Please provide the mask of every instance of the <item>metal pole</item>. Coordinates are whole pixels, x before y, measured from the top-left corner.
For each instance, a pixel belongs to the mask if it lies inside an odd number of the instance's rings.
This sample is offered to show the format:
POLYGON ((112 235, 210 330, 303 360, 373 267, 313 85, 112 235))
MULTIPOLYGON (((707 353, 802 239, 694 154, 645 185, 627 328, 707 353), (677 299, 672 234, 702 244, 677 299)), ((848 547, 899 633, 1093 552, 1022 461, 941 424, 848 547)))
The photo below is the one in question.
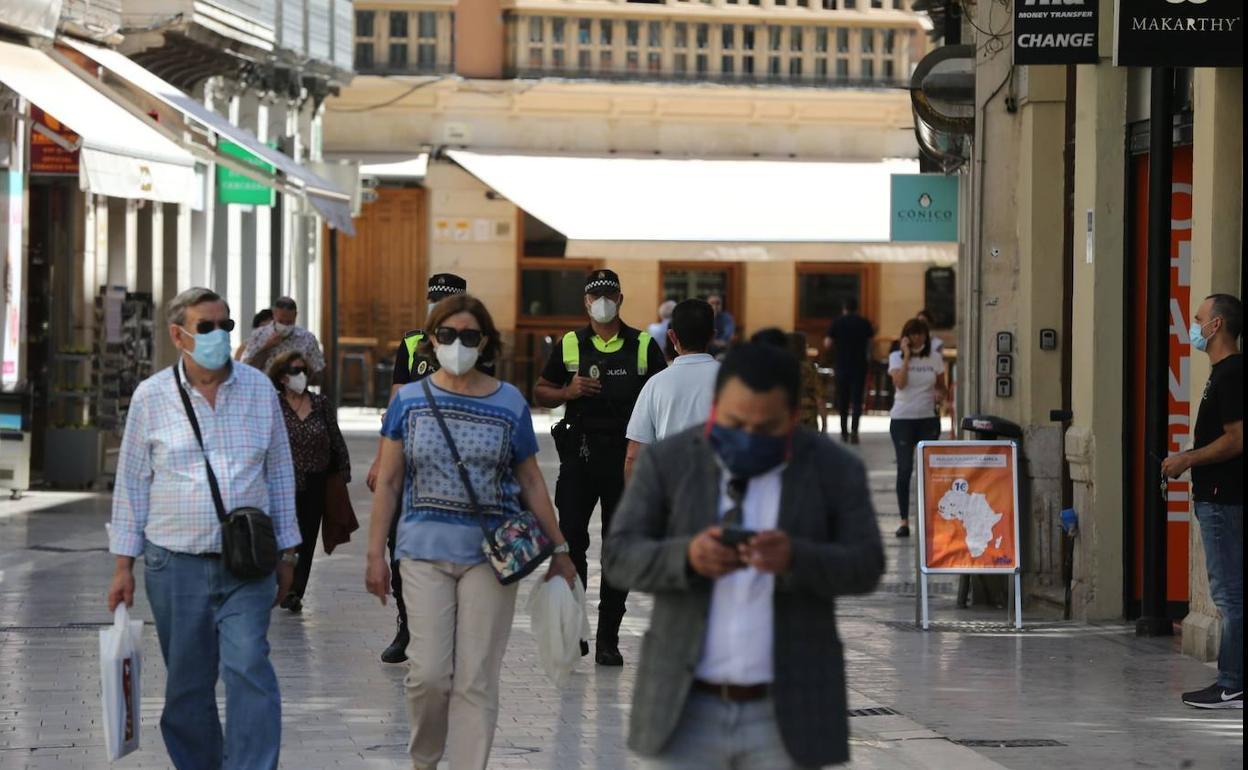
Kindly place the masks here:
POLYGON ((1167 502, 1160 487, 1160 459, 1166 455, 1168 447, 1169 341, 1169 282, 1171 243, 1172 155, 1172 109, 1174 78, 1171 68, 1156 67, 1151 74, 1150 143, 1148 175, 1148 246, 1146 276, 1145 366, 1144 481, 1141 499, 1144 505, 1143 550, 1143 575, 1141 615, 1136 624, 1137 635, 1156 636, 1172 634, 1173 628, 1167 610, 1167 502))
POLYGON ((336 410, 341 402, 341 378, 339 348, 339 313, 338 290, 339 279, 338 260, 338 229, 331 227, 329 231, 329 292, 330 314, 330 337, 332 356, 331 360, 332 386, 332 402, 336 410))

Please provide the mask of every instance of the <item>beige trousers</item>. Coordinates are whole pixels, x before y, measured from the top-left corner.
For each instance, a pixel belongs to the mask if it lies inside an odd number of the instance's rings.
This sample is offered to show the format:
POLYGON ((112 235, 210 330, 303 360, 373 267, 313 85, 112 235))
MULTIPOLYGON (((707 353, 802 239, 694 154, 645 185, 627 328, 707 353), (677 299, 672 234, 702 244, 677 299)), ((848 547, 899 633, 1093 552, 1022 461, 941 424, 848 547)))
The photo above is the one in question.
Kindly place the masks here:
POLYGON ((497 722, 501 665, 513 620, 518 584, 500 586, 489 564, 467 565, 441 561, 401 560, 400 567, 410 640, 407 650, 410 669, 405 681, 411 727, 409 749, 415 770, 433 770, 448 751, 451 770, 486 770, 497 722))

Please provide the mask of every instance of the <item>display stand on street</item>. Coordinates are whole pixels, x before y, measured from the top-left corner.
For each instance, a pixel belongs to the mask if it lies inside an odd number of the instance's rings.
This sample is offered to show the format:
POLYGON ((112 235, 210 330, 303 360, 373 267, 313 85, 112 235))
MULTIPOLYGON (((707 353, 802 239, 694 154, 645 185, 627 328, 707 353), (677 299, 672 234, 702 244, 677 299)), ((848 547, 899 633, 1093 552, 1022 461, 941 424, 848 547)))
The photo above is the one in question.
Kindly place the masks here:
POLYGON ((922 630, 930 627, 927 578, 933 574, 1009 574, 1013 576, 1012 597, 1015 627, 1022 629, 1018 457, 1018 444, 1007 440, 982 440, 978 441, 925 441, 918 444, 918 574, 917 614, 922 630))

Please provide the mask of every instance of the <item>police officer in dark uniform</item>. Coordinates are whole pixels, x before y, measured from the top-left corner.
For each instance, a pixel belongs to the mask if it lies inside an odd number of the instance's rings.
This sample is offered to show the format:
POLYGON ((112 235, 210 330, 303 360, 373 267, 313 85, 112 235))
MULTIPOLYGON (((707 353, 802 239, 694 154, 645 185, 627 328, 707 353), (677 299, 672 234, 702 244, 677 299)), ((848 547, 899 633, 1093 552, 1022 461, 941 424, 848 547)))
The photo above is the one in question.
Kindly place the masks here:
MULTIPOLYGON (((423 328, 405 332, 396 350, 390 400, 392 401, 401 387, 410 382, 416 381, 434 372, 438 368, 437 361, 418 354, 418 348, 427 335, 423 328)), ((397 567, 392 563, 391 575, 392 591, 396 603, 398 628, 395 638, 381 655, 381 660, 386 663, 401 663, 407 661, 406 650, 409 640, 405 607, 402 595, 402 584, 397 567)), ((430 277, 427 291, 428 311, 432 311, 433 305, 447 297, 467 292, 467 284, 465 278, 449 273, 440 273, 430 277)), ((396 546, 397 526, 400 517, 396 516, 390 530, 388 544, 393 561, 396 546)), ((375 490, 378 471, 378 466, 376 458, 367 476, 367 484, 370 491, 375 490)), ((487 362, 492 371, 493 362, 487 362)), ((380 438, 378 456, 380 456, 380 438)))
MULTIPOLYGON (((586 281, 584 302, 592 323, 561 337, 535 388, 535 400, 540 406, 551 408, 566 405, 565 419, 552 429, 561 462, 555 497, 562 532, 571 546, 571 554, 583 584, 587 581, 587 551, 590 543, 589 524, 595 506, 601 501, 604 539, 624 486, 624 461, 627 448, 626 427, 643 384, 667 365, 661 349, 648 333, 624 325, 618 316, 623 297, 618 275, 609 269, 591 272, 586 281)), ((618 641, 627 592, 613 587, 602 579, 596 645, 596 663, 606 666, 623 666, 618 641)), ((588 654, 587 644, 582 641, 582 654, 588 654)))

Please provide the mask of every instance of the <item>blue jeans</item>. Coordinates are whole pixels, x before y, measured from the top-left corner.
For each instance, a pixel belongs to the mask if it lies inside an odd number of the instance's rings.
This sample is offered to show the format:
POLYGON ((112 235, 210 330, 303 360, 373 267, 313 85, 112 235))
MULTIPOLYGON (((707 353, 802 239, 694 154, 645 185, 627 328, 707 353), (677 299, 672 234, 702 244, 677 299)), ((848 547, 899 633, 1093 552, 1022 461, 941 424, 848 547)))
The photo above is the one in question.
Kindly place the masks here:
POLYGON ((1212 598, 1221 615, 1221 634, 1218 662, 1218 685, 1229 690, 1243 690, 1243 506, 1201 502, 1195 502, 1195 511, 1200 527, 1212 598))
POLYGON ((800 770, 784 746, 775 714, 774 705, 770 699, 741 703, 728 702, 708 693, 690 692, 676 730, 660 754, 642 758, 642 770, 800 770))
POLYGON ((276 675, 269 659, 268 627, 276 588, 275 578, 242 581, 230 574, 220 560, 178 553, 147 543, 144 554, 146 587, 167 672, 166 699, 160 727, 171 761, 178 770, 274 770, 278 765, 281 735, 281 702, 276 675), (218 676, 224 680, 226 693, 226 723, 223 735, 215 693, 218 676))
POLYGON ((897 469, 896 490, 900 516, 904 523, 908 520, 910 500, 911 478, 913 472, 917 445, 921 441, 939 439, 941 427, 939 417, 934 416, 929 418, 907 419, 892 419, 890 423, 890 434, 895 448, 897 469))

